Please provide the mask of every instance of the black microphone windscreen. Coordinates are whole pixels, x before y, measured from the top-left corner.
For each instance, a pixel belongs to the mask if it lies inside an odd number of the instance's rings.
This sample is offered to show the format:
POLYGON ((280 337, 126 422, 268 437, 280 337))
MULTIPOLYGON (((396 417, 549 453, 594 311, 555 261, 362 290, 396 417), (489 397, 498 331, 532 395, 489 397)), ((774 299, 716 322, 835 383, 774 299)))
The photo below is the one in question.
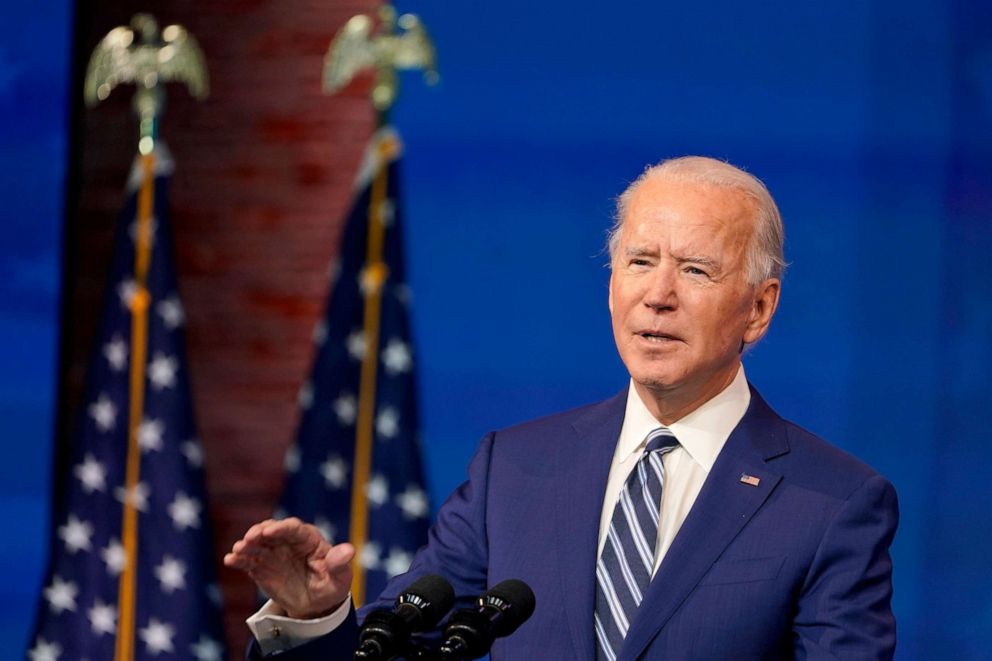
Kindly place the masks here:
POLYGON ((441 576, 433 574, 429 574, 418 579, 407 588, 397 599, 397 604, 410 603, 420 608, 427 627, 433 627, 454 605, 454 591, 449 582, 441 576))
POLYGON ((521 580, 511 579, 500 582, 484 594, 481 599, 483 605, 492 605, 505 611, 505 617, 498 622, 495 633, 496 637, 502 637, 510 634, 532 615, 536 605, 536 598, 530 587, 521 580))

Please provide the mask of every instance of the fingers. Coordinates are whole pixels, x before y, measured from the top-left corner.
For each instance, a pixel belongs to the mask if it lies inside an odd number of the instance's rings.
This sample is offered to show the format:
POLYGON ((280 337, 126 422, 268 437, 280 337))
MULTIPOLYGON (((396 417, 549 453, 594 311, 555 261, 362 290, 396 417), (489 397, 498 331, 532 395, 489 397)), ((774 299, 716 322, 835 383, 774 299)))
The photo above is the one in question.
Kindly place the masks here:
POLYGON ((253 568, 258 561, 268 554, 284 552, 290 555, 316 557, 323 556, 331 546, 315 526, 305 523, 297 518, 293 517, 281 520, 268 519, 252 526, 247 530, 242 538, 234 543, 230 552, 224 556, 224 564, 230 567, 247 571, 253 568))

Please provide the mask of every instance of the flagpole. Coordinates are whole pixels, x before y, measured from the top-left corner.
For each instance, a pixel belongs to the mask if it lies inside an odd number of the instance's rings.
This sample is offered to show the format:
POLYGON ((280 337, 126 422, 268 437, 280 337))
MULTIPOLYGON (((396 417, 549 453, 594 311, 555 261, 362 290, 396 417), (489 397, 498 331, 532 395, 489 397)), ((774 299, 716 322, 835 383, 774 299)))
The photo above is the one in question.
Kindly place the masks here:
MULTIPOLYGON (((380 137, 375 149, 378 164, 371 188, 368 216, 367 256, 363 277, 365 296, 363 328, 366 348, 361 366, 350 523, 350 540, 360 550, 368 540, 368 503, 365 490, 370 478, 372 456, 378 363, 378 351, 381 323, 382 291, 390 272, 382 257, 385 231, 382 211, 388 188, 388 166, 393 154, 389 137, 380 137)), ((352 597, 358 606, 365 602, 365 572, 360 555, 356 554, 353 563, 352 597)), ((379 113, 380 127, 384 122, 384 113, 379 113)))
MULTIPOLYGON (((142 181, 138 199, 137 230, 135 241, 135 292, 129 303, 132 317, 131 356, 129 371, 129 407, 127 452, 122 530, 122 543, 125 554, 125 561, 119 584, 118 595, 119 621, 115 646, 115 661, 132 661, 134 657, 138 530, 136 494, 140 478, 140 451, 138 433, 143 415, 145 389, 144 368, 147 350, 148 309, 151 302, 147 284, 147 276, 151 259, 151 218, 154 205, 154 152, 141 154, 142 181)), ((141 137, 144 144, 153 146, 154 137, 146 134, 141 137), (150 136, 151 143, 143 141, 150 136)))
POLYGON ((131 344, 128 386, 128 429, 121 533, 124 561, 118 585, 118 622, 116 630, 114 661, 134 661, 137 601, 136 597, 139 535, 138 516, 141 457, 139 434, 144 414, 145 393, 145 371, 148 342, 148 311, 152 302, 148 286, 148 276, 152 254, 152 221, 155 203, 155 152, 158 123, 165 96, 162 82, 175 79, 186 83, 192 95, 197 98, 206 97, 208 84, 202 53, 195 39, 179 25, 169 25, 160 33, 156 19, 148 14, 135 14, 130 27, 118 26, 104 37, 91 56, 84 85, 84 97, 90 107, 107 98, 114 87, 122 83, 135 83, 137 87, 133 100, 133 108, 139 119, 139 162, 141 177, 137 203, 134 267, 134 291, 128 303, 131 315, 131 344), (170 57, 160 57, 167 48, 170 57))
POLYGON ((410 13, 397 18, 396 10, 387 3, 380 7, 378 29, 372 37, 372 19, 364 14, 352 17, 335 37, 326 56, 323 79, 325 91, 332 94, 343 88, 371 60, 376 73, 371 93, 377 120, 376 144, 372 146, 375 169, 371 186, 367 218, 366 259, 362 275, 362 289, 364 294, 363 333, 365 348, 361 366, 349 519, 349 539, 357 551, 353 561, 352 600, 359 606, 366 601, 366 574, 362 552, 369 539, 369 510, 366 489, 371 477, 381 321, 382 290, 390 274, 383 253, 386 227, 383 212, 389 189, 389 166, 398 152, 396 138, 381 130, 388 124, 388 112, 396 99, 398 91, 397 69, 424 69, 428 82, 433 83, 437 78, 433 45, 418 18, 410 13), (397 29, 397 23, 404 30, 401 34, 397 29))
POLYGON ((164 94, 159 86, 149 89, 139 88, 135 96, 134 106, 139 115, 139 143, 141 181, 138 197, 136 222, 134 275, 135 291, 129 302, 131 314, 131 356, 129 368, 129 396, 128 435, 122 525, 122 545, 124 549, 125 561, 118 589, 119 622, 115 644, 115 661, 133 661, 135 639, 138 532, 137 492, 140 479, 141 452, 139 442, 139 432, 144 413, 145 387, 145 367, 147 360, 148 330, 148 310, 151 304, 151 296, 147 285, 152 253, 151 226, 155 199, 155 144, 159 114, 164 94))

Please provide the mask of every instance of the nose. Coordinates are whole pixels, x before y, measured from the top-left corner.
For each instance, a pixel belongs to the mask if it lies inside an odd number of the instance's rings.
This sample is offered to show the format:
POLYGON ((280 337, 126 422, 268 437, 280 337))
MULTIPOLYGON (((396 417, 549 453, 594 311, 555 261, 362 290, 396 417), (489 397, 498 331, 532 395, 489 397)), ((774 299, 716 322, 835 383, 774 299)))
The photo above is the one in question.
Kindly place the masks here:
POLYGON ((657 311, 672 310, 676 309, 678 305, 677 286, 677 274, 675 268, 663 262, 655 267, 647 279, 643 302, 647 306, 657 311))

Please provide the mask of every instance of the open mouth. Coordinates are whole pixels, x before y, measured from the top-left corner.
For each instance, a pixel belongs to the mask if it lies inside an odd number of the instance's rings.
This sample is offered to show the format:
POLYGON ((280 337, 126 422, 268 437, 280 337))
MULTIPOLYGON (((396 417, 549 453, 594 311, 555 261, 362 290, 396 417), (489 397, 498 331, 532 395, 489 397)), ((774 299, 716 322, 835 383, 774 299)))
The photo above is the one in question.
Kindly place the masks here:
POLYGON ((650 331, 643 331, 636 334, 640 337, 650 342, 661 343, 676 341, 680 341, 680 338, 675 336, 663 333, 650 331))

